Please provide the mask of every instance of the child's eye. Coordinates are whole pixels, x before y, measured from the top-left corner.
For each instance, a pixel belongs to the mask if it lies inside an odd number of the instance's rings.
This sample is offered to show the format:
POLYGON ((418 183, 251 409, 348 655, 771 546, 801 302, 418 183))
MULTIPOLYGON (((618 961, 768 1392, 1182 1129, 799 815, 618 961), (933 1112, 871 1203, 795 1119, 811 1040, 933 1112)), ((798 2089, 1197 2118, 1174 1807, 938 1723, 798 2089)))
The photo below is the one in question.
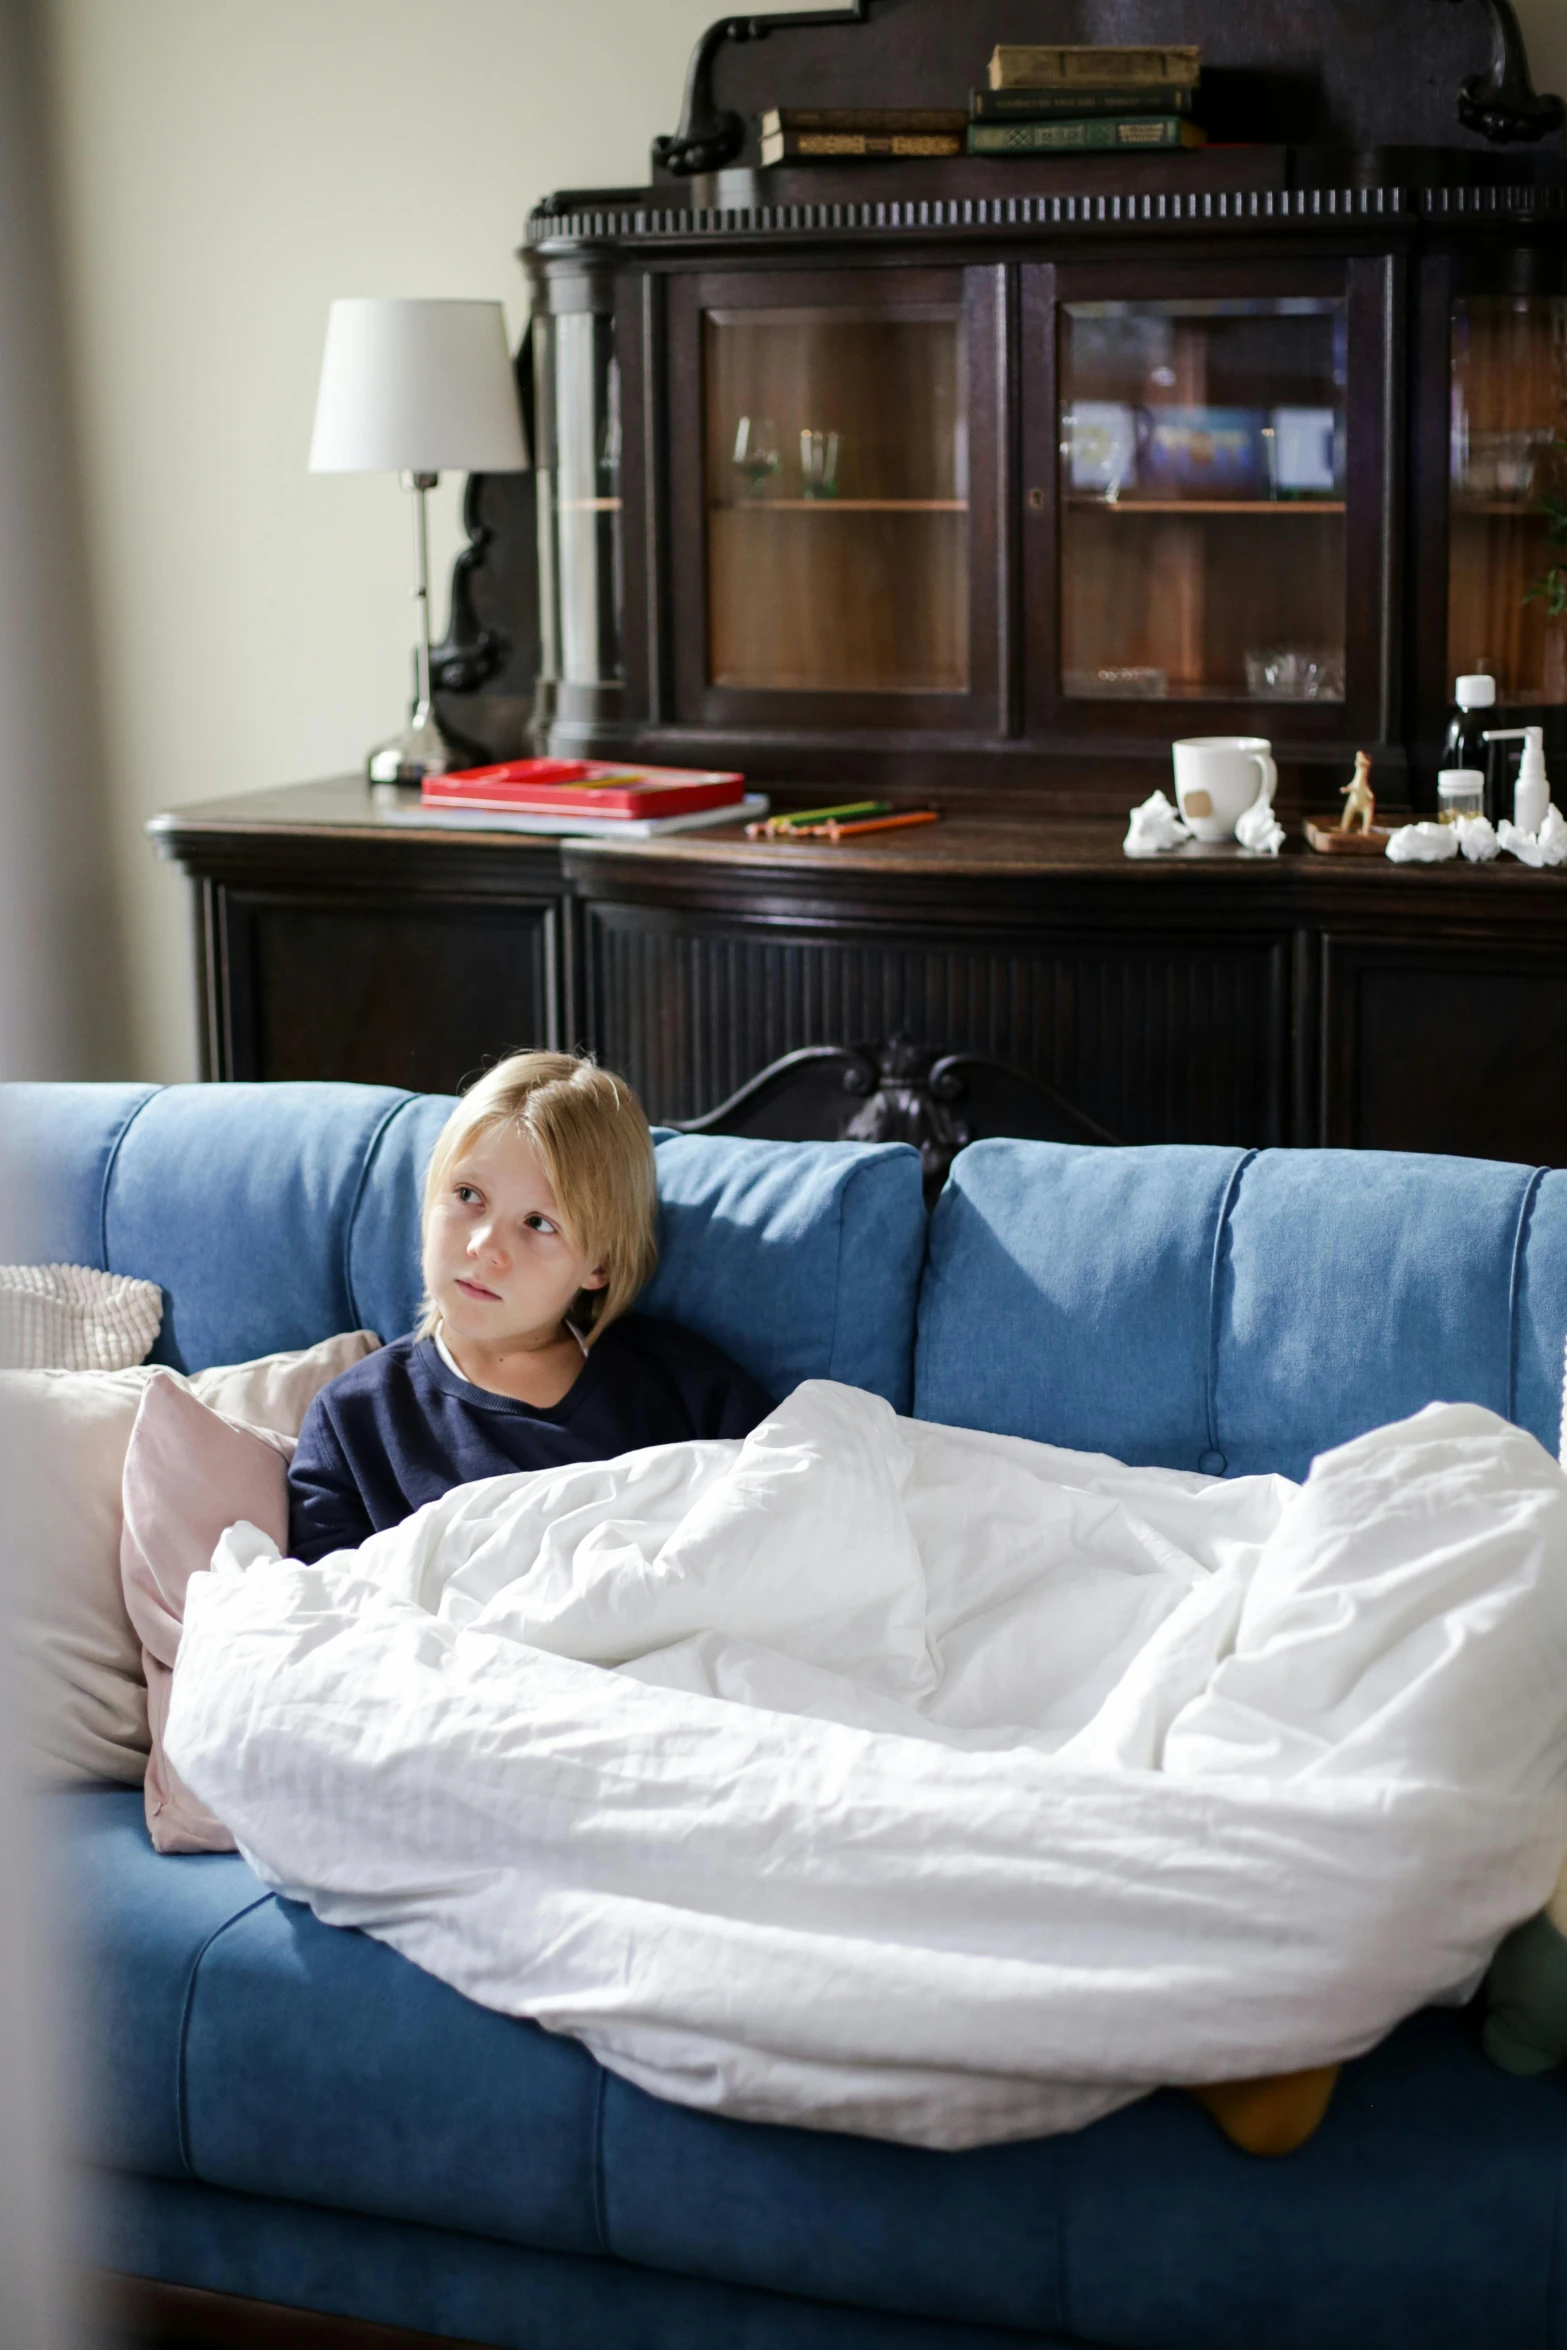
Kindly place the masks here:
POLYGON ((457 1184, 454 1188, 454 1195, 464 1205, 477 1203, 480 1196, 475 1187, 465 1184, 457 1184))
POLYGON ((525 1223, 528 1228, 543 1234, 553 1235, 556 1229, 550 1221, 541 1214, 535 1213, 525 1218, 525 1223))

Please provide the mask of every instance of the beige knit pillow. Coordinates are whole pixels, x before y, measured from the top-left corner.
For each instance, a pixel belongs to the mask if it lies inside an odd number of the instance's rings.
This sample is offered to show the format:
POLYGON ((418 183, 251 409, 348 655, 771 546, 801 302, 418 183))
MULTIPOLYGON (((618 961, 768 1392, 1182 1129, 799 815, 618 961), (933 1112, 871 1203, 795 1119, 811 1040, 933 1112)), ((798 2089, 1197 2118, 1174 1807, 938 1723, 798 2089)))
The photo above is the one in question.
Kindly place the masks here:
POLYGON ((162 1295, 157 1284, 76 1265, 53 1264, 38 1266, 0 1266, 0 1369, 117 1372, 141 1364, 155 1342, 162 1320, 162 1295))

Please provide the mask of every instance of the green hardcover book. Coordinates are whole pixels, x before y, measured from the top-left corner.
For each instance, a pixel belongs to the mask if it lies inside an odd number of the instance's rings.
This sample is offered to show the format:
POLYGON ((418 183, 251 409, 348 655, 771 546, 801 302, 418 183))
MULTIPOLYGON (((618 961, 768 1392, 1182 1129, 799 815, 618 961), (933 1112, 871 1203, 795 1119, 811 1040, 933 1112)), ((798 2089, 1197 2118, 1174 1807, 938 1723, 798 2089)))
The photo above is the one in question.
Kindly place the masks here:
POLYGON ((960 156, 964 151, 964 135, 958 132, 886 135, 854 132, 809 132, 787 131, 762 137, 761 160, 764 167, 794 159, 820 161, 863 159, 909 159, 960 156))
POLYGON ((1194 86, 1200 75, 1200 51, 1196 46, 1146 47, 1001 45, 994 49, 987 76, 992 90, 1073 84, 1103 88, 1112 85, 1164 83, 1194 86))
POLYGON ((998 156, 1096 152, 1145 152, 1198 147, 1206 144, 1206 134, 1188 120, 1173 116, 1112 119, 1108 118, 981 124, 971 124, 968 134, 968 152, 973 155, 998 156))
POLYGON ((1088 86, 1034 86, 1000 91, 978 90, 971 91, 971 119, 984 122, 1149 115, 1190 115, 1195 93, 1189 85, 1149 84, 1095 88, 1088 86))
POLYGON ((790 133, 855 133, 875 135, 961 134, 967 127, 968 116, 962 108, 889 108, 857 107, 837 108, 773 107, 760 117, 760 133, 764 139, 790 133))

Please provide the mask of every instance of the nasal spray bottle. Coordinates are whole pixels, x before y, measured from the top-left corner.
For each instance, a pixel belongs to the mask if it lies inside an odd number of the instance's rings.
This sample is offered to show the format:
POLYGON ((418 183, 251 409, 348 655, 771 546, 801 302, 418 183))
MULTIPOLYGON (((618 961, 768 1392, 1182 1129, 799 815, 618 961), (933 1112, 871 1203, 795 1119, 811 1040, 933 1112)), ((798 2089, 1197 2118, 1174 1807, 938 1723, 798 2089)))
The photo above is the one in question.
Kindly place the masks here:
POLYGON ((1550 808, 1551 797, 1544 756, 1544 726, 1535 724, 1515 729, 1488 731, 1484 738, 1487 743, 1521 739, 1525 745, 1515 786, 1513 820, 1519 831, 1532 835, 1538 834, 1550 808))

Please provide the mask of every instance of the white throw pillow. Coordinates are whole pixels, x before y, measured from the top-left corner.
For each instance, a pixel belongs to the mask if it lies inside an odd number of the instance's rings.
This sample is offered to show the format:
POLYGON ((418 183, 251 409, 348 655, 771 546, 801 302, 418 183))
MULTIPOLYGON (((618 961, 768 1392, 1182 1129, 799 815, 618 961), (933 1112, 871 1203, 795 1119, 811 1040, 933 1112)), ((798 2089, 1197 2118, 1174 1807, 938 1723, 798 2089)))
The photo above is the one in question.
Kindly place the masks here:
POLYGON ((9 1370, 119 1371, 142 1363, 156 1339, 162 1320, 162 1295, 157 1284, 74 1265, 52 1264, 40 1266, 0 1266, 0 1367, 9 1370))
MULTIPOLYGON (((152 1369, 117 1371, 0 1371, 0 1530, 6 1548, 0 1562, 0 1598, 22 1665, 22 1749, 40 1775, 55 1781, 114 1779, 140 1785, 150 1745, 140 1643, 126 1610, 121 1573, 122 1477, 131 1431, 152 1369)), ((372 1333, 360 1331, 243 1365, 216 1367, 180 1381, 212 1408, 287 1438, 295 1437, 311 1400, 329 1380, 380 1345, 372 1333)))

